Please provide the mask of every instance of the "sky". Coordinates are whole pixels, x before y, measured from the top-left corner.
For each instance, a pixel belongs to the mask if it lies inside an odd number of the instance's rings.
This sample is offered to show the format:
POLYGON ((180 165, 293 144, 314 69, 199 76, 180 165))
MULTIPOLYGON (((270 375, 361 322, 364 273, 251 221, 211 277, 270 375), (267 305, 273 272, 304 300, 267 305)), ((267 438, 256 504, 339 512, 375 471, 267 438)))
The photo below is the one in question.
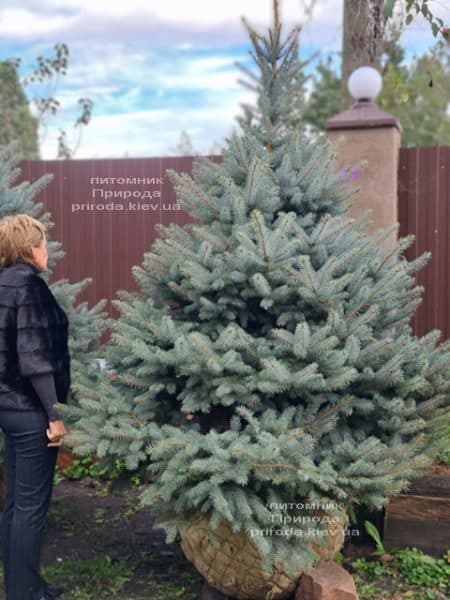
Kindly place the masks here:
MULTIPOLYGON (((75 158, 95 158, 149 156, 166 156, 174 153, 182 131, 188 133, 197 152, 207 154, 221 146, 236 124, 236 116, 242 113, 241 104, 253 101, 253 96, 238 80, 242 76, 235 62, 251 66, 249 38, 241 20, 242 15, 261 33, 271 24, 272 0, 133 0, 2 0, 0 7, 0 60, 19 56, 23 59, 20 74, 25 75, 38 56, 51 57, 55 43, 66 42, 70 50, 68 74, 58 80, 57 87, 39 87, 39 94, 54 93, 60 103, 60 111, 40 132, 41 158, 56 159, 58 130, 62 128, 67 131, 70 146, 75 147, 78 135, 73 125, 79 113, 78 99, 88 96, 94 103, 91 123, 84 129, 75 158)), ((297 24, 302 26, 300 37, 300 57, 304 60, 320 51, 322 56, 332 53, 337 65, 342 33, 342 0, 280 0, 284 31, 297 24)), ((420 17, 406 28, 401 40, 409 56, 429 48, 434 42, 428 23, 420 17)), ((429 1, 430 9, 446 23, 450 22, 450 4, 429 1)), ((31 100, 37 89, 29 86, 25 90, 31 100)))

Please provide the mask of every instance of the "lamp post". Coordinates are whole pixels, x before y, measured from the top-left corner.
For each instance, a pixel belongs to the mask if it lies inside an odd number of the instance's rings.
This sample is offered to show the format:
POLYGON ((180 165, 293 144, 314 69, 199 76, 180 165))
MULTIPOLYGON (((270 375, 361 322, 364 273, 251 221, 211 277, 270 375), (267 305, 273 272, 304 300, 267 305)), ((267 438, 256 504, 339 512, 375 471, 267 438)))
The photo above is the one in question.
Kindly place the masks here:
POLYGON ((347 85, 348 90, 351 96, 358 102, 372 101, 380 94, 382 87, 382 78, 379 72, 375 68, 368 66, 362 66, 353 71, 348 80, 347 85))
POLYGON ((347 87, 355 102, 350 108, 329 119, 326 123, 326 127, 327 131, 340 129, 359 128, 395 127, 401 132, 401 126, 397 119, 391 114, 382 111, 374 101, 381 91, 382 87, 382 78, 379 72, 375 68, 368 66, 362 66, 353 71, 348 80, 347 87))

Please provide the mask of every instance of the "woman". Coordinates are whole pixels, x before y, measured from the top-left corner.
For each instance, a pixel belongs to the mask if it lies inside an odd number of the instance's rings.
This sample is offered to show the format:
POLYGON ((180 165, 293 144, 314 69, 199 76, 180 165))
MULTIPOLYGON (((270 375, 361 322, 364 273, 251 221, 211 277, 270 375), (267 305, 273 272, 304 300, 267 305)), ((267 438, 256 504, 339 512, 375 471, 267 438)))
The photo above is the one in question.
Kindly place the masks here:
POLYGON ((55 404, 65 402, 70 384, 70 358, 68 348, 68 320, 46 283, 38 274, 47 269, 46 231, 42 224, 28 215, 20 214, 0 219, 0 427, 4 433, 7 480, 2 525, 4 580, 7 600, 48 600, 61 595, 62 589, 47 585, 40 572, 40 556, 42 537, 51 497, 58 448, 67 431, 55 404))

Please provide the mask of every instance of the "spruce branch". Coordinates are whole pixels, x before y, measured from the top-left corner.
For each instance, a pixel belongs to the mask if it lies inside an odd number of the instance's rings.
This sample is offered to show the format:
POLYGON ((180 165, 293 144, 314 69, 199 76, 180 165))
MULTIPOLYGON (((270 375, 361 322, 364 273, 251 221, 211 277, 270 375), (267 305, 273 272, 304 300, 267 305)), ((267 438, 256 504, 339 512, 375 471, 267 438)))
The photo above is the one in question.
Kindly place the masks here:
POLYGON ((263 258, 266 263, 269 261, 269 257, 267 247, 268 249, 268 243, 265 236, 265 227, 261 213, 257 210, 253 210, 251 214, 252 218, 255 222, 260 244, 262 248, 263 258))
POLYGON ((282 443, 278 444, 275 448, 276 449, 280 448, 287 443, 287 442, 297 438, 304 433, 307 429, 313 428, 313 427, 327 419, 331 416, 336 414, 339 412, 349 404, 354 401, 354 397, 351 395, 344 395, 340 401, 335 405, 324 411, 321 412, 317 418, 312 421, 301 426, 293 429, 296 433, 292 433, 285 438, 282 443))

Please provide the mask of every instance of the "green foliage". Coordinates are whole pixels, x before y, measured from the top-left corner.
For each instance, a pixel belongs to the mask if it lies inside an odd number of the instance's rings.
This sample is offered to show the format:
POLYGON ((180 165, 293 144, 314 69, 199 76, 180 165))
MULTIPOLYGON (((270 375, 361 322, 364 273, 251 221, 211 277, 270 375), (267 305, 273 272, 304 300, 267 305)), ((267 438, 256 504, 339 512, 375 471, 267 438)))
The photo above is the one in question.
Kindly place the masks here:
POLYGON ((362 600, 373 598, 387 598, 391 597, 390 591, 395 589, 401 598, 416 600, 435 600, 443 597, 447 590, 450 579, 450 565, 446 557, 436 559, 414 548, 399 549, 391 550, 394 558, 391 562, 385 563, 380 560, 372 560, 361 558, 352 561, 351 566, 359 595, 362 600), (381 592, 386 591, 386 596, 381 592))
MULTIPOLYGON (((395 115, 402 125, 402 146, 413 146, 446 145, 450 137, 450 116, 447 109, 450 92, 450 55, 447 42, 441 40, 431 50, 419 57, 415 57, 410 66, 404 65, 404 50, 396 43, 391 43, 383 60, 383 88, 377 103, 382 109, 395 115)), ((326 121, 340 112, 341 80, 329 57, 319 63, 313 75, 313 84, 312 91, 303 114, 303 123, 311 127, 314 135, 320 136, 324 130, 326 121)))
POLYGON ((57 505, 51 504, 49 512, 49 520, 55 522, 58 530, 62 533, 66 531, 68 535, 83 535, 89 528, 89 524, 73 515, 67 507, 56 504, 57 505))
MULTIPOLYGON (((447 449, 443 450, 438 456, 438 460, 448 465, 450 465, 450 445, 447 441, 447 449)), ((448 438, 450 441, 450 432, 448 438)))
POLYGON ((311 127, 313 135, 318 136, 323 135, 325 129, 326 121, 341 112, 341 79, 337 74, 336 70, 333 66, 331 55, 320 60, 312 75, 312 90, 306 104, 303 116, 303 124, 311 127))
POLYGON ((365 521, 365 528, 369 536, 375 541, 376 545, 376 549, 375 554, 379 554, 382 555, 386 552, 381 540, 381 538, 378 530, 370 521, 365 521))
MULTIPOLYGON (((433 37, 442 36, 446 39, 444 33, 444 23, 442 19, 434 15, 429 6, 428 0, 407 0, 401 3, 405 5, 405 24, 409 25, 413 22, 415 17, 419 15, 424 18, 429 22, 433 37)), ((386 0, 383 9, 384 14, 392 18, 395 6, 400 0, 386 0)))
MULTIPOLYGON (((19 69, 22 61, 20 57, 10 58, 2 63, 14 85, 3 85, 2 77, 5 73, 0 72, 1 89, 3 89, 3 103, 0 101, 0 116, 11 124, 2 142, 2 132, 0 128, 0 144, 8 144, 16 140, 19 126, 21 131, 20 141, 24 142, 21 146, 21 153, 24 158, 38 158, 38 128, 43 133, 44 139, 47 131, 48 120, 55 117, 60 108, 60 102, 54 96, 59 78, 67 74, 69 55, 69 49, 66 43, 56 43, 53 48, 54 52, 50 57, 38 56, 36 60, 36 64, 31 72, 20 78, 19 69), (33 94, 30 100, 36 110, 37 118, 31 117, 28 101, 23 90, 29 85, 33 85, 33 94), (3 107, 10 103, 14 108, 14 112, 5 112, 3 107), (31 153, 27 150, 30 144, 33 149, 31 153), (44 88, 48 83, 48 90, 44 88), (31 125, 32 131, 28 132, 31 125)), ((73 126, 77 131, 77 140, 70 148, 66 131, 61 128, 58 138, 58 147, 57 158, 73 158, 81 142, 83 127, 88 125, 91 119, 93 104, 91 99, 83 97, 78 100, 80 108, 80 113, 73 126)))
MULTIPOLYGON (((90 478, 102 481, 113 481, 118 479, 126 469, 124 460, 119 458, 115 459, 111 466, 101 466, 98 461, 91 456, 85 456, 80 458, 74 458, 73 462, 67 467, 61 470, 62 475, 68 479, 79 480, 86 478, 90 478)), ((135 473, 131 478, 132 483, 139 486, 141 483, 140 477, 135 473)))
POLYGON ((56 486, 61 484, 65 479, 65 477, 61 474, 60 470, 56 467, 53 480, 53 485, 56 486))
POLYGON ((386 565, 383 563, 376 560, 371 560, 363 558, 358 558, 352 562, 352 566, 356 571, 360 571, 364 572, 364 575, 367 580, 372 582, 384 575, 386 571, 386 565))
POLYGON ((448 585, 450 581, 450 564, 443 558, 433 558, 414 547, 398 551, 395 555, 395 562, 398 566, 399 572, 405 581, 412 584, 423 586, 448 585))
POLYGON ((105 474, 105 470, 100 471, 90 455, 86 457, 74 459, 72 463, 67 467, 62 470, 62 472, 66 477, 70 479, 79 480, 86 477, 90 477, 95 479, 99 479, 105 474))
POLYGON ((378 102, 382 109, 392 113, 398 118, 402 126, 402 145, 407 146, 426 146, 447 144, 450 137, 450 115, 447 110, 450 93, 450 55, 447 42, 441 40, 430 51, 416 58, 408 69, 403 63, 387 62, 384 74, 383 90, 378 102))
POLYGON ((15 143, 24 159, 39 159, 38 127, 38 120, 31 114, 28 100, 21 85, 20 80, 13 64, 8 61, 2 61, 0 64, 0 147, 11 143, 15 143))
MULTIPOLYGON (((291 123, 297 118, 290 96, 291 67, 296 65, 295 29, 284 46, 277 30, 264 38, 251 34, 260 90, 258 109, 240 122, 244 134, 230 137, 221 165, 205 159, 196 161, 191 175, 168 172, 181 205, 195 220, 195 224, 158 226, 159 237, 132 273, 140 289, 133 293, 121 292, 115 303, 120 313, 105 353, 109 368, 99 373, 95 384, 82 389, 87 398, 77 408, 66 407, 75 453, 122 458, 129 472, 145 469, 152 475, 140 501, 152 508, 156 526, 165 529, 167 542, 172 541, 197 511, 207 515, 212 533, 224 519, 251 538, 260 555, 264 570, 279 562, 292 573, 319 560, 306 541, 315 505, 323 506, 333 519, 359 505, 379 509, 431 463, 437 452, 435 444, 450 422, 450 340, 437 346, 441 333, 435 330, 420 338, 414 337, 410 323, 424 289, 416 285, 415 272, 425 266, 431 254, 425 253, 410 263, 402 254, 413 242, 413 236, 402 237, 392 248, 382 245, 394 227, 373 237, 366 234, 367 214, 354 219, 347 217, 348 201, 354 193, 344 173, 337 173, 336 150, 329 142, 316 143, 291 123), (295 523, 281 534, 254 535, 255 531, 280 531, 279 523, 295 523)), ((313 523, 323 532, 323 521, 313 523)))
POLYGON ((43 568, 44 576, 51 580, 56 576, 61 578, 66 585, 71 584, 70 595, 71 600, 86 600, 94 598, 107 598, 116 597, 124 586, 133 577, 129 566, 105 554, 101 554, 88 559, 79 559, 72 557, 69 561, 65 561, 55 567, 43 568))

